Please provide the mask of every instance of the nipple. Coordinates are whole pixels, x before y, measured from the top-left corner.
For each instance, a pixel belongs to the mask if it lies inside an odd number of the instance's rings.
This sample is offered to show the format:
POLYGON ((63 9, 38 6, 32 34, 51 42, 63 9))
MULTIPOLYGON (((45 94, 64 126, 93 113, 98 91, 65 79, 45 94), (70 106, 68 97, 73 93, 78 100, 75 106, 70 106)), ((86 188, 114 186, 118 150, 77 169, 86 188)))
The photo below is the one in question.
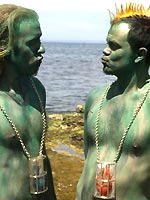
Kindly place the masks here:
POLYGON ((133 148, 133 154, 136 156, 140 156, 141 152, 142 152, 142 148, 141 145, 137 144, 134 144, 132 150, 133 148))

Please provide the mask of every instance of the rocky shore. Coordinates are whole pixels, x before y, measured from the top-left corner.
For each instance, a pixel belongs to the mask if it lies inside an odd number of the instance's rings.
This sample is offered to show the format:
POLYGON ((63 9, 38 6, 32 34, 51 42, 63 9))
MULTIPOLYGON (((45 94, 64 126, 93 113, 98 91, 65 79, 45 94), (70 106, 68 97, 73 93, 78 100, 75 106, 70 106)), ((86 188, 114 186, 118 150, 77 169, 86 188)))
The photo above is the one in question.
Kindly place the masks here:
POLYGON ((50 159, 51 164, 53 173, 54 183, 56 194, 58 200, 75 200, 76 188, 77 183, 82 171, 84 161, 83 148, 83 135, 84 123, 83 110, 79 108, 79 111, 77 108, 77 112, 73 113, 52 114, 48 114, 48 131, 46 139, 46 147, 48 155, 50 159))

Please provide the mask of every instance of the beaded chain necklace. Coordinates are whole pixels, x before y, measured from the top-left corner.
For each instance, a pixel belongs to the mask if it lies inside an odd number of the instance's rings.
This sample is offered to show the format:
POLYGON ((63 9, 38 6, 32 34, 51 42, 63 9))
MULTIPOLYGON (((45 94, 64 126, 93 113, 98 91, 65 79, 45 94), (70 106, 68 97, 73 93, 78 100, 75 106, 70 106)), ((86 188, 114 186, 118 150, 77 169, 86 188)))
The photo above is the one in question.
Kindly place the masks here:
POLYGON ((13 121, 8 115, 5 109, 2 105, 0 105, 0 109, 8 121, 16 135, 20 143, 25 154, 29 161, 29 170, 30 188, 30 192, 33 194, 39 194, 44 192, 48 189, 46 180, 47 172, 46 170, 45 172, 44 160, 46 156, 42 154, 43 150, 46 133, 47 128, 47 124, 45 112, 42 102, 36 87, 34 82, 32 78, 30 79, 32 87, 36 94, 40 105, 42 121, 42 133, 39 151, 38 156, 31 158, 31 156, 26 147, 20 135, 20 134, 13 121))
POLYGON ((98 131, 98 130, 102 108, 104 101, 106 98, 108 92, 112 85, 112 84, 108 87, 107 88, 102 96, 99 106, 98 113, 96 118, 95 129, 95 141, 97 156, 97 163, 96 182, 95 192, 94 196, 98 198, 105 199, 115 199, 115 195, 116 193, 115 189, 116 179, 116 164, 118 161, 121 154, 121 153, 125 139, 129 131, 129 130, 138 114, 144 103, 150 91, 150 88, 148 88, 143 97, 138 104, 135 109, 132 117, 127 127, 123 133, 114 159, 113 162, 102 162, 100 158, 100 148, 98 136, 99 136, 98 131))

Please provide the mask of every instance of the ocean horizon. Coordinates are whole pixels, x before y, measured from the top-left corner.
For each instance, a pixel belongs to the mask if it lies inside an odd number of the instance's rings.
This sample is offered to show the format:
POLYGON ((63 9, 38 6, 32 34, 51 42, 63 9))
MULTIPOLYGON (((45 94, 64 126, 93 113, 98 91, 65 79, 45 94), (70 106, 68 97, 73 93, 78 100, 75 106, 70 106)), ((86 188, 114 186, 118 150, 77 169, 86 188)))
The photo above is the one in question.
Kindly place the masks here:
POLYGON ((109 76, 104 74, 102 69, 103 67, 100 60, 102 55, 102 51, 106 45, 104 43, 82 42, 77 41, 70 42, 72 41, 67 42, 63 41, 53 41, 49 42, 43 42, 46 52, 45 52, 43 61, 40 67, 39 72, 37 76, 41 81, 45 87, 47 96, 46 99, 46 111, 50 113, 75 112, 77 105, 85 105, 86 98, 91 89, 95 87, 100 84, 106 83, 110 83, 114 78, 113 76, 109 76))

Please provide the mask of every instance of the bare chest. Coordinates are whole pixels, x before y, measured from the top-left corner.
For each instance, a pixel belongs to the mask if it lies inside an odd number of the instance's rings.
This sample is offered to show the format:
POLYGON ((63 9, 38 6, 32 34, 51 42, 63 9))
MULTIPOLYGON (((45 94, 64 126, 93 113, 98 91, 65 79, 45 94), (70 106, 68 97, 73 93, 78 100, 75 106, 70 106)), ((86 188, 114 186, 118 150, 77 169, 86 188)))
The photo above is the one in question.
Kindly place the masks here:
POLYGON ((112 153, 118 151, 118 147, 123 139, 122 147, 124 152, 128 153, 139 154, 145 149, 149 146, 147 140, 150 136, 150 126, 147 120, 150 116, 148 111, 149 101, 145 101, 141 106, 138 101, 137 105, 132 101, 124 101, 120 102, 120 99, 119 99, 114 102, 114 101, 104 104, 99 115, 98 114, 99 104, 94 105, 89 112, 87 120, 87 127, 88 137, 91 145, 95 145, 96 141, 95 142, 96 128, 97 130, 97 139, 99 143, 101 150, 107 149, 107 152, 110 149, 112 153))
POLYGON ((20 140, 18 139, 17 132, 25 145, 28 150, 32 153, 33 152, 31 151, 36 152, 39 147, 40 140, 42 132, 43 123, 42 119, 41 114, 37 109, 30 105, 20 105, 15 102, 15 101, 7 99, 4 101, 1 100, 2 109, 0 111, 0 120, 1 122, 0 127, 0 131, 1 145, 8 148, 15 150, 21 149, 20 140))

